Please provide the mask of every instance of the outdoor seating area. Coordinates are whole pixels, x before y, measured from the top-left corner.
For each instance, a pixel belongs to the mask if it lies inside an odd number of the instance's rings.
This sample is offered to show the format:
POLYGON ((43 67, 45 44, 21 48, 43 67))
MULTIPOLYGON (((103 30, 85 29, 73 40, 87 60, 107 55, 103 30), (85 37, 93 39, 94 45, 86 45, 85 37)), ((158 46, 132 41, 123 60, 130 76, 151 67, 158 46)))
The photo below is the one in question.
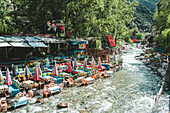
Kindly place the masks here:
POLYGON ((99 61, 97 62, 96 63, 94 57, 92 57, 92 61, 87 61, 85 57, 83 61, 77 61, 77 59, 76 58, 72 59, 64 58, 64 61, 68 61, 66 62, 52 62, 54 61, 47 58, 45 63, 39 62, 31 62, 32 65, 29 65, 25 67, 15 66, 13 64, 13 68, 11 68, 11 73, 7 67, 6 73, 5 71, 4 71, 0 73, 0 78, 1 83, 0 88, 0 93, 3 97, 7 97, 12 100, 11 101, 5 104, 13 105, 11 107, 17 108, 16 107, 29 104, 35 96, 39 95, 39 96, 47 97, 63 91, 64 87, 73 87, 78 85, 77 83, 82 86, 84 86, 95 82, 95 80, 99 79, 102 77, 104 78, 113 76, 113 70, 109 72, 110 66, 111 68, 110 60, 105 61, 105 63, 102 63, 101 58, 95 59, 99 61), (2 92, 6 92, 5 95, 2 95, 2 92))

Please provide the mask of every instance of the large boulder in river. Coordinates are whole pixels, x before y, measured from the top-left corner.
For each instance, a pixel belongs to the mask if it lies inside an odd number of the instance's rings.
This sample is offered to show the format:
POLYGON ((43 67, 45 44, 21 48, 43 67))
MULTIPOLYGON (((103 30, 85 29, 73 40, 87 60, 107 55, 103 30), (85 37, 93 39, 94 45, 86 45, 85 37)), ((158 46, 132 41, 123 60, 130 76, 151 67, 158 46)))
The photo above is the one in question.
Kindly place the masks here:
POLYGON ((58 104, 57 107, 60 108, 67 108, 68 107, 68 103, 66 102, 62 102, 58 104))

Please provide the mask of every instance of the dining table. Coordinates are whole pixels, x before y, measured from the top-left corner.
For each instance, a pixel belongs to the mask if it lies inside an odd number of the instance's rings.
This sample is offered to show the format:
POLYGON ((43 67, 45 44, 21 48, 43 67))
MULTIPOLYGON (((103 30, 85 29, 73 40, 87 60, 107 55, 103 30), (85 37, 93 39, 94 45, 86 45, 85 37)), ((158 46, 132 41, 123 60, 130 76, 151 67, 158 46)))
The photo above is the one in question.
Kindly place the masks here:
POLYGON ((50 91, 51 94, 58 92, 62 91, 61 90, 61 87, 57 86, 52 86, 54 87, 50 87, 46 90, 49 91, 50 91))

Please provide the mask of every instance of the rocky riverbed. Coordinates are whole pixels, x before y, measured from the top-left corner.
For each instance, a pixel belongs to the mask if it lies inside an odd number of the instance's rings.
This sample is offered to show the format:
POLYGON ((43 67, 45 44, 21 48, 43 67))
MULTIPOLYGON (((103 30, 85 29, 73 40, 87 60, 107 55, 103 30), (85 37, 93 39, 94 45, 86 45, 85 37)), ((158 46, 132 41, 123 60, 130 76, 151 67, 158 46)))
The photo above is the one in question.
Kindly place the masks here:
MULTIPOLYGON (((28 105, 20 107, 15 110, 12 110, 8 112, 23 113, 29 112, 34 113, 38 112, 43 113, 63 113, 61 112, 68 113, 150 113, 155 100, 156 95, 159 90, 162 81, 160 77, 155 75, 150 69, 144 65, 141 61, 135 60, 134 56, 141 54, 142 50, 133 48, 125 53, 122 57, 124 62, 123 65, 124 69, 115 73, 113 77, 107 78, 102 78, 95 81, 95 83, 84 86, 78 87, 80 86, 76 86, 69 88, 65 88, 61 93, 45 98, 45 104, 37 103, 28 105), (58 109, 57 104, 61 102, 68 102, 68 108, 58 109)), ((164 90, 160 98, 157 106, 154 112, 157 113, 167 113, 169 109, 169 100, 168 91, 164 90)), ((33 100, 34 102, 34 97, 33 100)))

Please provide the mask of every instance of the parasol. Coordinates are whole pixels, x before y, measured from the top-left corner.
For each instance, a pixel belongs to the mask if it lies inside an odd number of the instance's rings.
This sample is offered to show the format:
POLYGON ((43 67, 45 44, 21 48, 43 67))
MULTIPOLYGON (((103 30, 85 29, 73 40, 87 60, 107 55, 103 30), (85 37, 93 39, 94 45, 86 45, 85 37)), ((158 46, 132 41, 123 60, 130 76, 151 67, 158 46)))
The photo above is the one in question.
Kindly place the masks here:
POLYGON ((52 74, 54 76, 58 76, 58 71, 56 63, 55 63, 52 74))
POLYGON ((9 69, 7 67, 6 76, 5 85, 9 85, 7 86, 12 85, 11 77, 10 76, 9 69))

